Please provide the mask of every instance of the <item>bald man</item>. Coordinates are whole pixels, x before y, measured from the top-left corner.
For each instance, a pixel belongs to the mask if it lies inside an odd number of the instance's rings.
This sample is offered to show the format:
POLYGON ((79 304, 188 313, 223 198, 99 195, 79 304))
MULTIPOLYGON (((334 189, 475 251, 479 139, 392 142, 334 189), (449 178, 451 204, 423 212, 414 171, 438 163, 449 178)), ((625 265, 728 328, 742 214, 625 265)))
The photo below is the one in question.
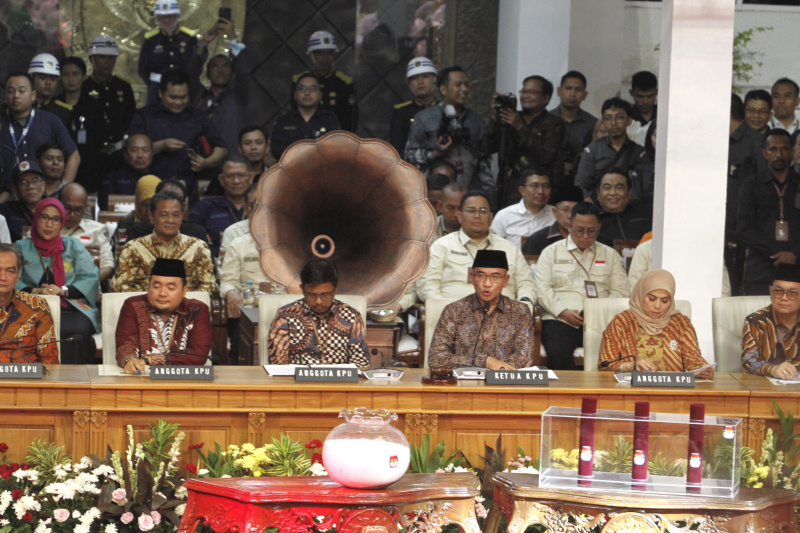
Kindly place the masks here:
POLYGON ((59 191, 59 199, 64 206, 66 213, 65 224, 61 235, 77 238, 85 247, 94 246, 99 247, 99 277, 102 284, 113 274, 114 266, 114 258, 110 243, 104 225, 96 221, 82 218, 87 207, 87 192, 84 187, 77 183, 69 183, 59 191))

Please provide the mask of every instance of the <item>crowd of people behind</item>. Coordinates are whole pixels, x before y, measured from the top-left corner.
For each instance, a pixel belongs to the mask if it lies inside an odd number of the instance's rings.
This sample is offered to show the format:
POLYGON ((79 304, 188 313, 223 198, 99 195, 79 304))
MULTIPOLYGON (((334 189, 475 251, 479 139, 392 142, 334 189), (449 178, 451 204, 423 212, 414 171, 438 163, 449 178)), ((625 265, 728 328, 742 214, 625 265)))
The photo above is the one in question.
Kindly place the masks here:
MULTIPOLYGON (((148 89, 146 105, 137 109, 131 84, 114 74, 119 48, 113 37, 98 34, 87 49, 92 73, 81 58, 37 54, 26 72, 12 72, 7 79, 0 137, 0 241, 13 244, 19 255, 16 290, 61 297, 61 337, 71 339, 60 348, 63 363, 93 362, 101 292, 151 292, 159 259, 179 261, 164 268, 184 281, 178 292, 200 291, 225 298, 233 353, 237 350, 236 322, 245 284, 266 281, 247 218, 254 207, 256 179, 294 142, 342 129, 356 132, 359 111, 351 77, 333 68, 339 47, 332 33, 317 30, 307 41, 310 69, 291 78, 291 103, 272 125, 270 134, 246 122, 249 71, 247 46, 232 38, 229 53, 208 57, 208 47, 215 39, 237 35, 232 21, 221 18, 200 36, 179 25, 180 9, 176 1, 156 3, 157 28, 144 35, 137 70, 148 89), (108 209, 110 195, 134 195, 134 208, 111 236, 87 206, 94 195, 100 209, 108 209), (204 71, 211 86, 200 83, 204 71)), ((674 315, 674 282, 668 274, 648 274, 654 192, 658 81, 651 71, 634 74, 629 92, 633 104, 617 95, 603 102, 599 119, 582 108, 589 82, 578 70, 564 73, 558 86, 538 74, 525 78, 518 95, 494 93, 488 125, 468 105, 470 76, 457 65, 440 69, 427 57, 414 57, 407 65, 406 78, 413 99, 393 106, 389 141, 401 157, 425 174, 429 199, 437 214, 437 239, 431 247, 429 268, 396 307, 403 311, 415 302, 440 297, 473 298, 442 318, 452 336, 457 322, 484 310, 483 320, 456 335, 458 344, 477 337, 487 347, 492 336, 537 305, 543 310, 543 345, 552 368, 572 368, 573 351, 581 346, 584 298, 631 296, 631 313, 616 323, 620 344, 640 343, 621 330, 639 325, 651 337, 667 330, 683 339, 692 326, 685 320, 670 330, 660 318, 648 326, 648 299, 661 301, 668 316, 674 315), (641 242, 629 273, 614 245, 621 241, 641 242), (483 322, 497 310, 504 315, 486 336, 483 322), (492 273, 475 271, 478 256, 492 273), (554 92, 560 104, 548 110, 554 92), (502 304, 503 296, 523 304, 502 304), (502 253, 486 260, 487 251, 502 253)), ((796 263, 800 230, 798 121, 795 114, 800 94, 796 82, 783 77, 768 91, 752 90, 742 99, 732 94, 726 224, 726 273, 722 293, 769 294, 778 269, 796 263)), ((327 290, 280 312, 270 336, 270 354, 283 363, 302 351, 301 361, 342 362, 354 339, 363 345, 363 330, 332 345, 316 336, 355 323, 352 309, 333 302, 338 275, 332 265, 316 265, 307 275, 327 290), (303 330, 302 350, 288 345, 292 326, 303 330), (318 321, 331 314, 340 321, 318 321)), ((117 360, 128 371, 139 370, 140 358, 169 347, 175 315, 159 313, 155 292, 127 316, 136 318, 159 346, 117 360)), ((443 339, 436 337, 432 360, 448 361, 443 339)), ((656 360, 675 361, 674 348, 657 350, 656 360)), ((703 362, 698 350, 680 361, 703 362)), ((208 325, 193 327, 187 329, 207 335, 208 325)))

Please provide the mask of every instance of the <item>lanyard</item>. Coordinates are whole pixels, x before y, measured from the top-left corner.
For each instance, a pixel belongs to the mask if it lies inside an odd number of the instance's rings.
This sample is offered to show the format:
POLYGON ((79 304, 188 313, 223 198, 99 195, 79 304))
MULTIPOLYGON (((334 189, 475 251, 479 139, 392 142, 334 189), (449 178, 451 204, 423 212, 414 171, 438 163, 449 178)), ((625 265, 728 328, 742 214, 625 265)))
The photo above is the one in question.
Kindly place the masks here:
MULTIPOLYGON (((490 240, 489 242, 489 238, 487 235, 486 241, 486 245, 481 249, 484 250, 488 249, 491 244, 490 240)), ((472 253, 466 245, 464 245, 464 246, 466 250, 470 255, 473 260, 475 259, 475 254, 472 253)), ((469 244, 469 243, 470 242, 466 243, 469 244)))
MULTIPOLYGON (((587 279, 591 280, 590 270, 592 269, 591 265, 588 271, 576 256, 575 256, 573 251, 571 249, 569 252, 581 268, 586 274, 587 275, 587 279)), ((594 264, 595 252, 593 252, 592 257, 592 265, 594 264)))
POLYGON ((784 221, 784 196, 788 186, 788 179, 783 185, 783 189, 780 189, 774 180, 772 183, 778 195, 779 201, 779 220, 784 221))
POLYGON ((230 205, 227 209, 233 220, 236 222, 243 220, 244 216, 244 211, 242 211, 242 218, 240 218, 236 215, 234 210, 231 210, 230 205))
POLYGON ((30 116, 28 121, 25 127, 23 129, 19 141, 17 141, 13 126, 14 121, 12 120, 9 124, 9 128, 11 136, 12 142, 16 151, 18 147, 24 140, 28 133, 30 127, 34 119, 35 113, 35 109, 32 108, 30 116))
MULTIPOLYGON (((484 341, 481 343, 483 350, 478 349, 474 353, 484 353, 489 354, 488 348, 492 338, 498 316, 497 308, 495 311, 492 315, 492 320, 490 324, 488 332, 485 334, 482 333, 484 329, 478 330, 478 336, 479 340, 484 341)), ((480 313, 476 310, 476 315, 478 318, 480 325, 480 313)))

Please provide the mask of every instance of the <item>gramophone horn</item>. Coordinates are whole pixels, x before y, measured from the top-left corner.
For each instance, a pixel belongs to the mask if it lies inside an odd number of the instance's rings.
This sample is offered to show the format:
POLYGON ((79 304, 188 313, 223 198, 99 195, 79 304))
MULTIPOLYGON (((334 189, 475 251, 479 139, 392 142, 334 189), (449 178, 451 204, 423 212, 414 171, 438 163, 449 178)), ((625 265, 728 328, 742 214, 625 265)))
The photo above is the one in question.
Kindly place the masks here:
POLYGON ((330 257, 340 271, 339 294, 365 294, 369 308, 386 308, 398 301, 411 283, 420 277, 428 265, 430 244, 435 236, 436 219, 434 210, 428 201, 425 180, 417 168, 401 160, 394 149, 386 142, 374 139, 361 139, 350 133, 338 131, 328 134, 315 141, 299 141, 285 151, 278 164, 267 170, 260 179, 256 207, 251 217, 251 232, 259 249, 262 269, 271 280, 286 286, 291 293, 300 293, 299 273, 303 265, 313 257, 330 257))

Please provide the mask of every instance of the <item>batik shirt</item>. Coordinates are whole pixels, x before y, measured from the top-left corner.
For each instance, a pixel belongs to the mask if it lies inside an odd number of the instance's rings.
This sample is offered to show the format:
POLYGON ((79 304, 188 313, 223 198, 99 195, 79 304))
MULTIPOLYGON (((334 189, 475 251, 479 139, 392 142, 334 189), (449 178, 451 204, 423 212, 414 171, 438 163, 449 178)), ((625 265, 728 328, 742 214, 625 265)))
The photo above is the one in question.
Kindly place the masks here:
POLYGON ((365 338, 365 327, 360 314, 356 309, 335 299, 330 309, 324 316, 317 316, 303 299, 280 308, 277 313, 271 327, 268 340, 269 360, 270 364, 333 364, 352 363, 359 367, 368 367, 370 363, 365 338))
POLYGON ((787 361, 800 368, 800 344, 798 343, 800 334, 800 324, 796 323, 790 328, 776 322, 771 305, 747 316, 744 323, 742 341, 742 365, 747 372, 755 374, 769 376, 772 369, 783 362, 787 361))
POLYGON ((6 363, 11 362, 41 362, 47 364, 59 364, 59 352, 57 343, 47 344, 56 338, 52 319, 47 301, 43 298, 35 295, 16 290, 11 304, 6 308, 0 308, 0 362, 6 363))

